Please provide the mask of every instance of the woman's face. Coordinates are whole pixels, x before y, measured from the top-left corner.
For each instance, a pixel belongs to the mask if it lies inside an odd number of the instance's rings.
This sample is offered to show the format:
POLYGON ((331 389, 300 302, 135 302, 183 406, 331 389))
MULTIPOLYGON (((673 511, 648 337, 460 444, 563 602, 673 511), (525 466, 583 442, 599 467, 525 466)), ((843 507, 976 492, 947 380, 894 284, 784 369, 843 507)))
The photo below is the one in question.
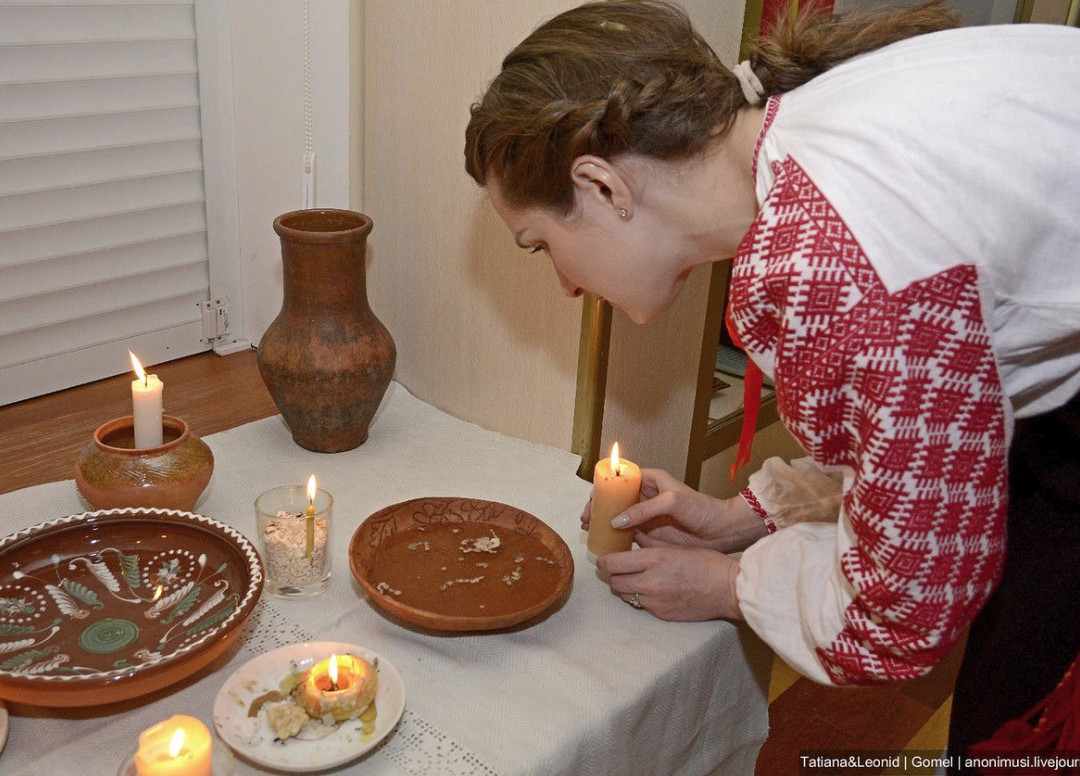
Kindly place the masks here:
POLYGON ((608 209, 587 206, 565 218, 540 209, 513 210, 504 202, 497 182, 491 181, 488 186, 491 201, 496 211, 507 225, 520 248, 532 252, 543 252, 549 256, 565 294, 574 298, 588 291, 605 299, 638 323, 645 323, 656 318, 672 304, 683 286, 690 271, 680 259, 677 248, 662 236, 672 232, 658 224, 650 225, 648 213, 639 212, 629 221, 622 220, 608 209))

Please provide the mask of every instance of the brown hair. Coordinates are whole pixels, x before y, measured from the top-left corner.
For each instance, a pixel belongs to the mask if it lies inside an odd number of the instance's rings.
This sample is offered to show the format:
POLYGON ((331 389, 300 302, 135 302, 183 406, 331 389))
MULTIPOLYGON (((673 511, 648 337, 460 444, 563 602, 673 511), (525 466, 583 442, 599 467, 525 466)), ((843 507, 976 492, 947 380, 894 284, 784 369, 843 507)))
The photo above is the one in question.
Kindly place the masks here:
MULTIPOLYGON (((611 159, 627 152, 663 160, 689 159, 728 131, 746 100, 736 77, 723 65, 680 8, 664 0, 609 0, 588 3, 560 14, 539 27, 503 59, 502 70, 471 110, 465 145, 466 171, 480 186, 495 176, 506 203, 515 208, 538 206, 566 216, 575 203, 569 170, 574 159, 587 153, 611 159)), ((759 42, 750 61, 768 95, 791 90, 846 59, 911 36, 956 26, 957 18, 937 0, 916 6, 900 6, 837 17, 811 11, 777 25, 771 38, 759 42)))

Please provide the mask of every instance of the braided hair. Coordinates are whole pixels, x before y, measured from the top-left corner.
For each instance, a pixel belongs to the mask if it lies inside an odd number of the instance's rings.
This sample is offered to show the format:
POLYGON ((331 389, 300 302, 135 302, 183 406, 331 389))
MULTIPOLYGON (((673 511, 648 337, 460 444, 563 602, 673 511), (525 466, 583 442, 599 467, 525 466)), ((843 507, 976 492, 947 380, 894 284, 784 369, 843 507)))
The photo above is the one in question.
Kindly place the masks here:
MULTIPOLYGON (((575 205, 569 170, 574 159, 587 153, 612 160, 627 152, 669 162, 691 158, 729 131, 739 110, 748 104, 736 77, 724 66, 681 8, 665 0, 608 0, 575 7, 541 25, 502 60, 502 69, 470 112, 465 149, 466 171, 482 187, 494 176, 506 203, 515 208, 542 207, 565 217, 575 205)), ((811 12, 778 27, 772 39, 762 42, 751 60, 768 95, 792 89, 847 58, 912 35, 956 25, 956 19, 937 0, 920 5, 844 18, 811 12)))

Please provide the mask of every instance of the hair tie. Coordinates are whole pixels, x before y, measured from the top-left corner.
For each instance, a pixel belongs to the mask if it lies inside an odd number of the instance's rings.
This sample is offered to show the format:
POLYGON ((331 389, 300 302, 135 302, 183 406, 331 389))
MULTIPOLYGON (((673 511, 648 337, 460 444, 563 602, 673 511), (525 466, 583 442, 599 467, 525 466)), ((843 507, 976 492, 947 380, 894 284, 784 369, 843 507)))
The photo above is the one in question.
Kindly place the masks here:
POLYGON ((756 105, 760 103, 765 92, 763 85, 751 67, 749 60, 744 60, 736 65, 731 71, 738 81, 742 90, 744 97, 750 105, 756 105))

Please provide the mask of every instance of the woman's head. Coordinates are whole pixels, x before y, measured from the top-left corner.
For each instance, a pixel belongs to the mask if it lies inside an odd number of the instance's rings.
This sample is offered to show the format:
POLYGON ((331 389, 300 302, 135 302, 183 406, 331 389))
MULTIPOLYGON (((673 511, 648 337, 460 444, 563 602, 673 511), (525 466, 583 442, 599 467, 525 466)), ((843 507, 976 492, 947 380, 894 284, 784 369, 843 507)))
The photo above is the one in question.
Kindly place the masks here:
MULTIPOLYGON (((746 111, 749 102, 738 77, 723 66, 680 8, 664 0, 608 0, 575 7, 543 24, 510 53, 479 103, 473 104, 466 134, 466 170, 479 184, 489 188, 494 206, 524 249, 547 249, 566 293, 589 291, 605 297, 638 321, 652 320, 671 304, 693 266, 731 256, 757 211, 751 162, 763 111, 746 111)), ((838 17, 816 12, 810 0, 810 12, 780 23, 770 40, 761 42, 750 61, 765 96, 793 89, 848 58, 907 37, 955 25, 955 19, 940 1, 838 17)))
MULTIPOLYGON (((628 153, 665 161, 689 159, 723 136, 747 102, 737 78, 725 67, 679 7, 664 0, 608 0, 575 7, 541 25, 503 60, 502 69, 472 109, 465 144, 466 170, 482 187, 497 178, 506 204, 516 208, 540 207, 565 216, 574 209, 574 193, 570 181, 571 164, 583 154, 613 160, 628 153)), ((830 16, 811 0, 797 16, 785 15, 769 37, 759 41, 750 59, 767 95, 791 90, 846 59, 911 36, 956 26, 960 19, 939 0, 871 9, 842 16, 830 16)))
POLYGON ((466 170, 480 185, 487 185, 492 176, 499 181, 502 197, 511 207, 541 207, 566 216, 575 206, 570 171, 574 159, 587 154, 613 160, 628 152, 664 161, 690 158, 730 126, 738 109, 746 104, 737 79, 724 67, 681 9, 660 0, 608 0, 574 8, 543 24, 510 53, 479 103, 473 105, 466 135, 466 170))

